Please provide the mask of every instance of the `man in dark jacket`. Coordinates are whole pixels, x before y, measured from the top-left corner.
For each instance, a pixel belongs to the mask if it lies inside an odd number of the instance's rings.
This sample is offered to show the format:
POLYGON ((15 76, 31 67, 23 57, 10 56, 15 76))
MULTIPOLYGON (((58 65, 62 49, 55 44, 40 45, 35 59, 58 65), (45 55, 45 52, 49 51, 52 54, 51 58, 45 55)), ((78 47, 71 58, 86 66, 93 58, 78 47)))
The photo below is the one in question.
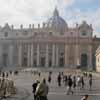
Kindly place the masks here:
POLYGON ((61 85, 61 78, 62 80, 61 76, 60 71, 57 77, 58 86, 60 87, 61 85))
POLYGON ((73 95, 72 86, 73 84, 71 76, 69 76, 68 81, 68 87, 67 94, 69 94, 71 92, 73 95))

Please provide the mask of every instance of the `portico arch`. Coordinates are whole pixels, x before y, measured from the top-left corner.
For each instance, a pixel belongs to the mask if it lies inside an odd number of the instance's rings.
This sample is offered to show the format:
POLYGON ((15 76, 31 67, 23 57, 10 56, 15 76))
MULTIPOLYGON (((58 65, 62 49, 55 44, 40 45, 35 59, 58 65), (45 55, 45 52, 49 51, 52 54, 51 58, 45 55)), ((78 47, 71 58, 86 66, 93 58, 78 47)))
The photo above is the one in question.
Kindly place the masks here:
POLYGON ((59 60, 59 66, 62 67, 64 66, 64 57, 60 57, 59 60))
POLYGON ((84 54, 81 54, 81 66, 83 67, 87 67, 88 65, 88 57, 86 53, 82 53, 84 54))
POLYGON ((45 57, 41 57, 40 60, 40 66, 43 67, 45 66, 45 57))

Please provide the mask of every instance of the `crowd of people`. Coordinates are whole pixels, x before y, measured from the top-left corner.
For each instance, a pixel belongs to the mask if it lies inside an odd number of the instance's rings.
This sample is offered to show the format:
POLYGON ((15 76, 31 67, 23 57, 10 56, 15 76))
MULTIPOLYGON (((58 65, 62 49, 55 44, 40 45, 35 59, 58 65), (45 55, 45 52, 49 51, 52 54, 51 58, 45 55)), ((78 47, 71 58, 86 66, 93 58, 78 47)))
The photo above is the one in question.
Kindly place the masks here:
MULTIPOLYGON (((92 82, 93 80, 91 72, 90 74, 84 73, 82 75, 78 74, 80 75, 71 75, 73 74, 68 75, 63 73, 64 72, 59 72, 57 76, 57 81, 58 87, 62 87, 60 86, 65 85, 66 89, 66 93, 67 95, 72 94, 76 91, 74 90, 78 90, 85 89, 86 84, 89 85, 89 90, 93 89, 92 88, 92 82)), ((32 87, 33 87, 34 100, 47 100, 47 96, 49 91, 49 87, 47 83, 45 78, 41 81, 37 80, 33 83, 32 87)), ((48 80, 49 85, 52 81, 52 77, 53 79, 52 74, 52 72, 49 72, 47 82, 48 80)), ((86 95, 84 96, 83 96, 82 100, 87 100, 88 96, 86 95), (85 98, 87 99, 84 99, 85 98)))
POLYGON ((58 84, 59 88, 63 82, 67 88, 67 94, 68 94, 72 93, 73 95, 73 92, 72 87, 75 91, 75 89, 82 90, 80 89, 85 89, 86 83, 87 85, 86 78, 88 78, 89 91, 90 90, 92 89, 92 83, 93 79, 92 78, 92 74, 91 73, 87 75, 87 73, 83 73, 83 75, 70 75, 72 74, 68 75, 64 75, 62 71, 62 73, 59 72, 57 79, 58 84))
MULTIPOLYGON (((66 87, 66 94, 68 95, 72 94, 76 92, 76 90, 79 90, 87 88, 86 85, 89 87, 89 90, 92 90, 93 77, 91 73, 87 73, 85 72, 82 74, 72 74, 60 72, 56 75, 56 79, 52 79, 54 78, 52 74, 54 72, 50 71, 48 74, 48 77, 46 78, 41 79, 43 80, 37 80, 39 79, 35 80, 35 81, 32 85, 32 87, 33 91, 32 91, 34 95, 34 100, 48 100, 47 96, 49 91, 49 84, 51 84, 51 82, 55 80, 56 84, 57 82, 58 87, 62 87, 62 85, 66 87)), ((20 73, 17 71, 13 71, 15 72, 9 71, 9 73, 7 72, 1 72, 0 70, 0 97, 4 97, 2 98, 6 97, 6 95, 10 94, 15 93, 16 89, 15 91, 15 88, 13 80, 10 80, 9 78, 9 74, 10 74, 14 73, 12 74, 17 75, 20 73)), ((89 95, 84 95, 81 100, 87 100, 88 96, 89 95)), ((39 77, 43 76, 41 74, 41 72, 37 72, 39 73, 34 73, 35 76, 35 74, 38 75, 39 77)))

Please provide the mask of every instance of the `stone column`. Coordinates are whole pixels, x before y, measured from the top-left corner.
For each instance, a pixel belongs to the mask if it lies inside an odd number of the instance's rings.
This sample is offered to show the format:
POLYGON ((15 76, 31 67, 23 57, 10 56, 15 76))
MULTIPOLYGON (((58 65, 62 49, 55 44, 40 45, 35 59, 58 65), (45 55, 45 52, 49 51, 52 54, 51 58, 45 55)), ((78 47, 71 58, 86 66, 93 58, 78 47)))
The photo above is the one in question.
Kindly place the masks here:
POLYGON ((2 65, 2 45, 0 43, 0 65, 2 65))
POLYGON ((89 48, 89 50, 88 53, 89 51, 88 58, 88 69, 92 69, 92 46, 91 45, 87 48, 89 48))
POLYGON ((79 66, 80 64, 79 51, 79 45, 76 45, 75 48, 75 62, 76 66, 79 66))
POLYGON ((10 45, 9 48, 9 55, 8 53, 9 57, 9 66, 13 66, 13 59, 14 53, 13 55, 14 51, 13 52, 14 48, 13 45, 10 45))
POLYGON ((37 66, 39 66, 40 65, 39 60, 40 53, 39 48, 39 44, 37 44, 37 66))
POLYGON ((18 66, 22 66, 22 46, 23 45, 19 44, 18 51, 18 66))
POLYGON ((34 48, 32 43, 31 48, 31 67, 33 67, 33 61, 34 57, 33 59, 34 52, 34 48))
POLYGON ((53 44, 52 47, 52 65, 54 68, 55 64, 55 44, 53 44))
POLYGON ((58 68, 58 58, 59 60, 58 51, 58 45, 56 45, 56 65, 58 68))
POLYGON ((48 50, 48 45, 46 45, 46 67, 48 67, 49 56, 48 55, 49 51, 48 50))
POLYGON ((68 57, 68 45, 66 43, 65 48, 65 67, 69 66, 68 65, 68 60, 69 62, 68 57))
POLYGON ((28 46, 27 56, 28 60, 27 58, 27 64, 29 68, 31 64, 30 65, 31 59, 30 60, 31 56, 31 45, 29 43, 28 46))

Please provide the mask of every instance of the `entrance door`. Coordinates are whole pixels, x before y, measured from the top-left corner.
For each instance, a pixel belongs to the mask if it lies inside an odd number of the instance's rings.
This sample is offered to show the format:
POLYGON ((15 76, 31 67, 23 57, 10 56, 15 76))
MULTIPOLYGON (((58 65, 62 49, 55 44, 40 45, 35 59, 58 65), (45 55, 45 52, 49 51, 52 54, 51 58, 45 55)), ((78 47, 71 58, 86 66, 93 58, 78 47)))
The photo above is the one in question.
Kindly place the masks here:
POLYGON ((87 67, 87 54, 82 54, 81 57, 81 66, 86 67, 87 67))
POLYGON ((45 57, 41 57, 40 64, 43 68, 45 65, 45 57))
POLYGON ((25 56, 23 59, 23 64, 21 65, 26 66, 27 66, 27 58, 25 56))
POLYGON ((64 66, 64 58, 62 57, 60 58, 59 59, 59 66, 62 67, 64 66))
POLYGON ((52 65, 52 62, 50 58, 49 63, 49 67, 53 66, 52 65))

